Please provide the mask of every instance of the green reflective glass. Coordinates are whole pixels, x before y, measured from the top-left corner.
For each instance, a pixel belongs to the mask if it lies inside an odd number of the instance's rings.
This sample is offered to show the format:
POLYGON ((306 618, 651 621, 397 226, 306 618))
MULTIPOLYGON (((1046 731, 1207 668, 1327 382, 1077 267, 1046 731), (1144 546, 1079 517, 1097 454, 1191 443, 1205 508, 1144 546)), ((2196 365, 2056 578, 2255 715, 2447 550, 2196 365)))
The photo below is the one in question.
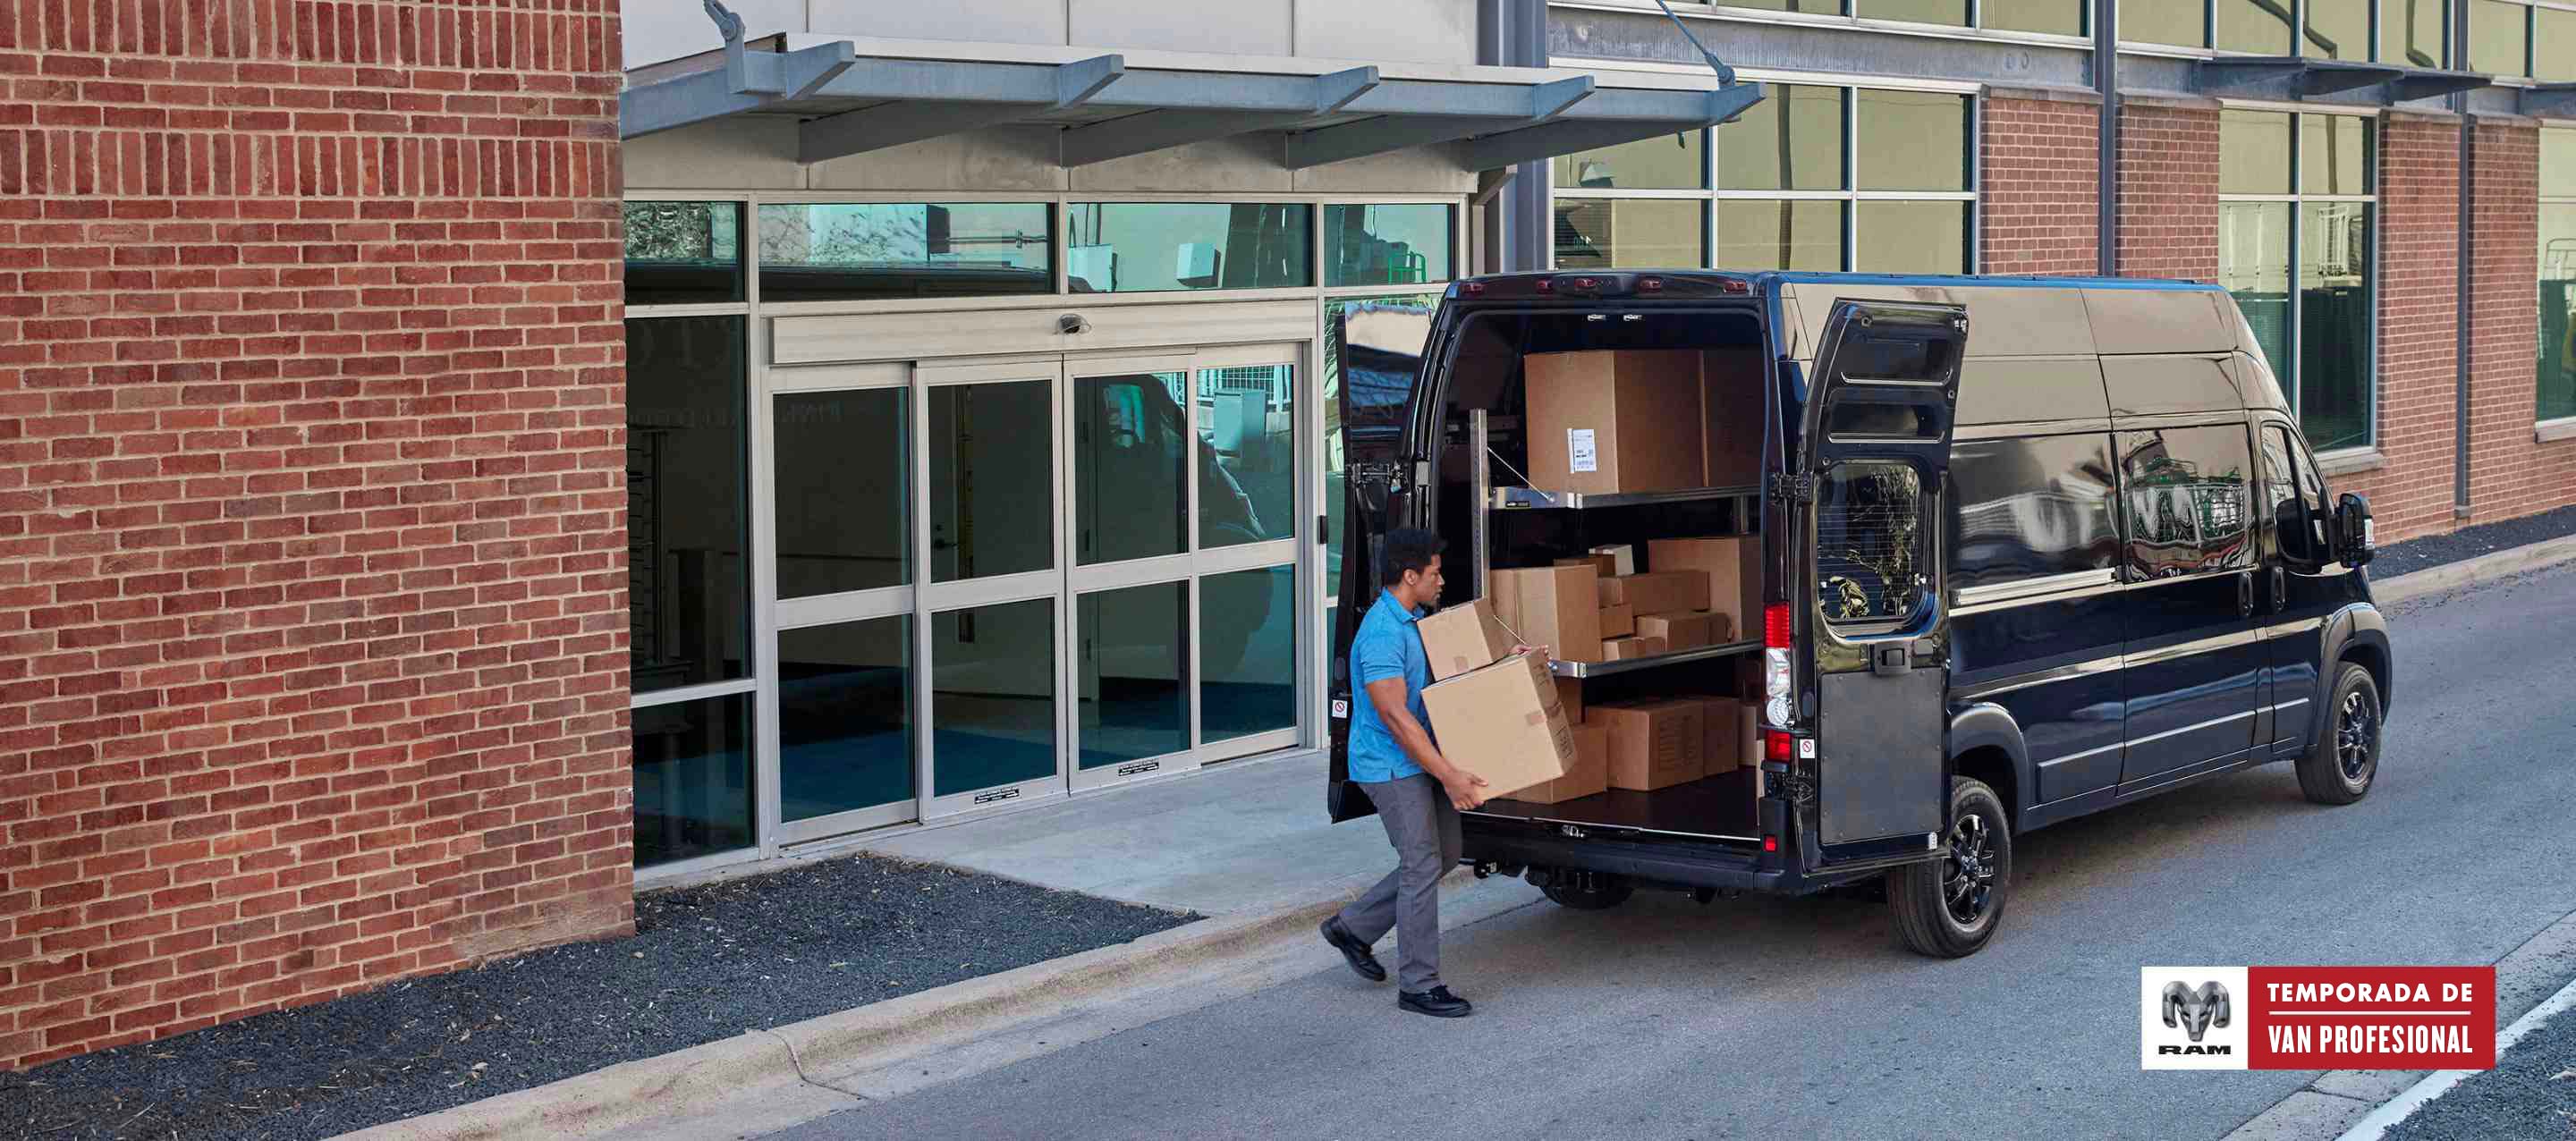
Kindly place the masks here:
POLYGON ((1843 263, 1843 222, 1846 204, 1840 201, 1818 200, 1772 201, 1728 199, 1718 202, 1717 245, 1713 263, 1718 268, 1749 271, 1764 270, 1838 271, 1843 263))
POLYGON ((1702 189, 1706 187, 1705 131, 1694 130, 1673 135, 1656 137, 1559 156, 1551 164, 1553 183, 1559 190, 1586 189, 1702 189))
POLYGON ((2221 111, 2220 132, 2220 192, 2228 194, 2288 194, 2294 189, 2291 176, 2294 115, 2282 112, 2229 109, 2221 111))
POLYGON ((1325 284, 1329 286, 1418 284, 1446 280, 1453 276, 1455 206, 1427 204, 1339 204, 1325 207, 1325 284))
POLYGON ((761 293, 763 302, 913 298, 1053 293, 1051 207, 1043 203, 896 203, 765 204, 758 211, 761 293))
POLYGON ((910 617, 891 617, 781 630, 777 635, 780 745, 779 772, 782 818, 790 822, 911 799, 915 796, 910 617))
POLYGON ((1843 0, 1704 0, 1713 6, 1808 14, 1833 15, 1843 15, 1843 0))
POLYGON ((2379 26, 2380 48, 2377 58, 2382 62, 2425 68, 2440 68, 2448 65, 2449 53, 2447 49, 2450 5, 2447 0, 2382 0, 2379 26))
POLYGON ((1983 0, 1980 19, 1985 28, 2081 36, 2089 31, 2087 16, 2089 0, 1983 0))
POLYGON ((2371 207, 2368 203, 2302 203, 2298 261, 2299 317, 2298 411, 2303 431, 2313 449, 2321 451, 2366 445, 2371 438, 2371 207))
POLYGON ((2331 195, 2372 194, 2373 146, 2375 138, 2375 121, 2366 117, 2333 115, 2301 115, 2301 191, 2306 194, 2331 195))
POLYGON ((1717 128, 1719 187, 1731 190, 1834 190, 1846 188, 1844 88, 1771 84, 1766 98, 1745 111, 1736 121, 1717 128))
POLYGON ((1041 570, 1054 566, 1050 384, 1044 380, 934 386, 927 389, 930 553, 931 579, 944 582, 1041 570))
POLYGON ((2195 0, 2145 0, 2120 4, 2118 16, 2120 23, 2119 36, 2122 41, 2194 47, 2206 47, 2205 9, 2195 0))
MULTIPOLYGON (((2213 46, 2221 50, 2276 56, 2290 54, 2292 49, 2291 5, 2274 0, 2213 0, 2216 41, 2213 46)), ((2177 0, 2162 0, 2168 5, 2177 0)))
POLYGON ((2534 78, 2554 82, 2576 81, 2576 11, 2553 9, 2534 9, 2535 29, 2533 49, 2534 78))
POLYGON ((2370 59, 2371 0, 2307 0, 2305 23, 2300 27, 2297 42, 2298 54, 2311 58, 2348 61, 2365 61, 2370 59))
POLYGON ((2564 128, 2545 128, 2540 131, 2539 194, 2543 197, 2576 197, 2576 127, 2564 128))
POLYGON ((1314 282, 1309 236, 1311 208, 1301 204, 1076 202, 1066 207, 1068 289, 1072 292, 1138 292, 1307 286, 1314 282))
POLYGON ((636 202, 624 203, 625 300, 628 305, 679 304, 736 302, 743 300, 742 261, 740 243, 741 205, 728 202, 636 202))
POLYGON ((2539 224, 2540 307, 2537 419, 2547 420, 2576 416, 2576 203, 2550 203, 2541 205, 2539 224))
POLYGON ((1855 15, 1860 17, 1958 26, 1966 26, 1970 20, 1967 0, 1856 0, 1855 15))
POLYGON ((1555 203, 1554 247, 1557 267, 1568 269, 1633 267, 1695 268, 1704 265, 1704 203, 1696 200, 1601 199, 1558 198, 1555 203))
POLYGON ((2220 284, 2233 295, 2274 374, 2289 377, 2288 345, 2291 223, 2292 204, 2284 202, 2228 202, 2219 205, 2220 284))
POLYGON ((2525 5, 2498 0, 2470 0, 2466 69, 2495 75, 2519 77, 2528 75, 2528 19, 2531 9, 2525 5))
POLYGON ((1293 565, 1203 576, 1200 581, 1201 737, 1207 743, 1295 726, 1298 630, 1293 595, 1293 565))
POLYGON ((1863 201, 1856 204, 1853 269, 1858 272, 1944 274, 1969 273, 1966 256, 1969 203, 1962 201, 1863 201))
POLYGON ((1962 96, 1939 93, 1861 89, 1857 93, 1859 189, 1868 190, 1965 191, 1968 187, 1968 146, 1969 100, 1962 96))
POLYGON ((1295 537, 1295 379, 1293 365, 1270 364, 1197 369, 1195 391, 1199 440, 1198 474, 1198 542, 1202 550, 1295 537))

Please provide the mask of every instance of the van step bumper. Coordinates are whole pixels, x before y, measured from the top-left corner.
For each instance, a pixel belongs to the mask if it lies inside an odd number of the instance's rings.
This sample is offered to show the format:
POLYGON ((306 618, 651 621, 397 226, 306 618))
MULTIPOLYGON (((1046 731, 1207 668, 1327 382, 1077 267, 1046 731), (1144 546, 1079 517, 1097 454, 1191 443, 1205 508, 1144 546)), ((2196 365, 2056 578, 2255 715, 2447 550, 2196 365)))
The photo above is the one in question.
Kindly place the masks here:
POLYGON ((1909 853, 1901 857, 1836 864, 1809 871, 1783 867, 1762 868, 1758 851, 1749 847, 1709 843, 1566 837, 1542 828, 1483 825, 1470 819, 1463 828, 1464 862, 1471 865, 1487 864, 1583 870, 1621 875, 1646 886, 1686 889, 1713 888, 1783 895, 1805 895, 1938 855, 1909 853))

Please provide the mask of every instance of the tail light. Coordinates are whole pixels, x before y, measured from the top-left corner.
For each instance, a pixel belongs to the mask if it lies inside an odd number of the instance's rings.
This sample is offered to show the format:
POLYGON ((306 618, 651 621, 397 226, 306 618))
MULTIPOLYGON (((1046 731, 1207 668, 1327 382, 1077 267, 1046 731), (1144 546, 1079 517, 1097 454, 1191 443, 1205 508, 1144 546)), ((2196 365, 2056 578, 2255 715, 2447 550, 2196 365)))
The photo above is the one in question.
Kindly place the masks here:
MULTIPOLYGON (((1784 603, 1767 606, 1764 612, 1764 647, 1763 656, 1765 693, 1764 714, 1767 725, 1785 728, 1791 723, 1791 622, 1789 609, 1784 603)), ((1779 739, 1766 746, 1766 754, 1773 760, 1788 760, 1786 734, 1779 734, 1779 739)))
POLYGON ((1468 296, 1481 296, 1486 290, 1487 286, 1484 282, 1471 281, 1462 283, 1461 288, 1463 293, 1468 296))
POLYGON ((1640 277, 1636 283, 1636 290, 1641 293, 1660 293, 1664 286, 1663 279, 1655 277, 1640 277))
POLYGON ((1552 294, 1554 290, 1554 279, 1541 277, 1535 280, 1534 285, 1536 292, 1543 294, 1552 294))
POLYGON ((1787 763, 1793 759, 1794 748, 1792 735, 1785 730, 1767 729, 1763 733, 1765 760, 1787 763))

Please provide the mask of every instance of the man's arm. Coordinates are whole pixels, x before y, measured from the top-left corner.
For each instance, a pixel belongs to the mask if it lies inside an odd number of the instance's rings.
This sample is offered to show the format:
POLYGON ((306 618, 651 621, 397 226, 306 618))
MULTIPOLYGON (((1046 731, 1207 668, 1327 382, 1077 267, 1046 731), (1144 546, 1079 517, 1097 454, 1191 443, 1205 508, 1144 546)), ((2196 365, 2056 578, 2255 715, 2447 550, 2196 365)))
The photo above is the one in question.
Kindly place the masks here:
POLYGON ((1487 798, 1485 780, 1448 762, 1434 744, 1426 729, 1412 716, 1407 703, 1406 683, 1402 677, 1391 677, 1369 683, 1364 687, 1383 724, 1408 757, 1443 786, 1455 806, 1462 810, 1470 810, 1480 806, 1487 798))

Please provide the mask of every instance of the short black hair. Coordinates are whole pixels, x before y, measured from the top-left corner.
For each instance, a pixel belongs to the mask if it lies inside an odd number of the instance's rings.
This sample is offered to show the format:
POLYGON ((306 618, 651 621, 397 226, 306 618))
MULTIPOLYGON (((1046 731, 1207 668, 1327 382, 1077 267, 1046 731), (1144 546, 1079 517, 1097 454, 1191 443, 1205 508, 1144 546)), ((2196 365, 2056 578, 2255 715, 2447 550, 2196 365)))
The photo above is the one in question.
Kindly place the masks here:
POLYGON ((1433 532, 1417 528, 1399 528, 1386 533, 1383 547, 1382 583, 1388 586, 1399 585, 1407 571, 1422 571, 1445 550, 1445 540, 1433 532))

